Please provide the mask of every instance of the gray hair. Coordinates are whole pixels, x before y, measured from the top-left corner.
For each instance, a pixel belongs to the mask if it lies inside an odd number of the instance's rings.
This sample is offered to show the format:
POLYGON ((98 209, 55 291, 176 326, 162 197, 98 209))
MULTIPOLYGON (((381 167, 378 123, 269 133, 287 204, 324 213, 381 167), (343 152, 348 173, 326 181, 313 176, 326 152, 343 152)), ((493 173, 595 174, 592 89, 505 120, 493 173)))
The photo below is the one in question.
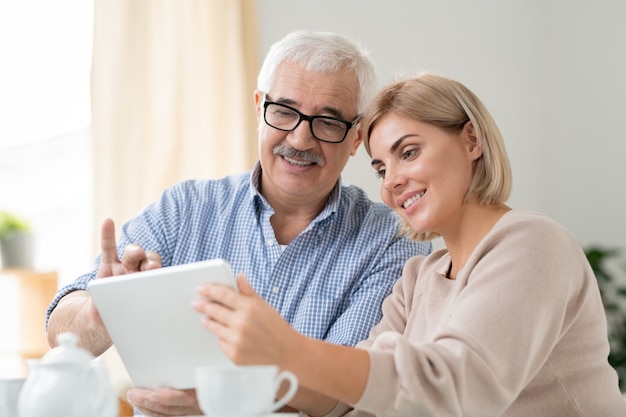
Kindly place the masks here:
POLYGON ((294 31, 272 45, 263 63, 257 79, 257 89, 264 92, 268 93, 275 81, 276 70, 282 62, 288 61, 303 65, 309 71, 327 73, 335 72, 346 68, 352 70, 359 83, 359 91, 357 103, 357 113, 362 115, 377 88, 377 83, 374 65, 367 51, 358 44, 339 34, 329 32, 309 31, 294 31))

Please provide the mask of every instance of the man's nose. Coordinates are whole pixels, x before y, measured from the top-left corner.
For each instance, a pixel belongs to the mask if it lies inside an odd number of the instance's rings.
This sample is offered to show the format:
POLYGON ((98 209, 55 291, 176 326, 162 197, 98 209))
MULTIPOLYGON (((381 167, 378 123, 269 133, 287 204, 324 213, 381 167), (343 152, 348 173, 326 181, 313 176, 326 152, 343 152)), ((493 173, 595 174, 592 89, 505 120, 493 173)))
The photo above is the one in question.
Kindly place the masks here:
POLYGON ((313 148, 317 145, 317 139, 313 135, 311 129, 310 121, 306 120, 301 120, 298 126, 292 131, 288 132, 287 139, 290 145, 299 150, 305 150, 313 148))

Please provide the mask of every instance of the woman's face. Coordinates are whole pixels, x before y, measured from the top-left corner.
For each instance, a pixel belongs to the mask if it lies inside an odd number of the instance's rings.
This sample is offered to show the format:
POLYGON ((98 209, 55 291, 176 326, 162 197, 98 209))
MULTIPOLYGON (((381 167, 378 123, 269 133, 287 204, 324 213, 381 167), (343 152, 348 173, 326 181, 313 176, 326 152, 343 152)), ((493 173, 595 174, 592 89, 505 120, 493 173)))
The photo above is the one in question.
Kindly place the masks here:
POLYGON ((421 233, 436 232, 445 237, 447 231, 459 226, 463 216, 464 199, 472 179, 473 169, 473 161, 480 157, 481 150, 477 143, 472 124, 468 122, 460 132, 451 133, 436 126, 413 119, 403 115, 390 113, 385 115, 376 122, 370 136, 371 165, 382 179, 381 192, 382 200, 405 220, 416 231, 421 233))

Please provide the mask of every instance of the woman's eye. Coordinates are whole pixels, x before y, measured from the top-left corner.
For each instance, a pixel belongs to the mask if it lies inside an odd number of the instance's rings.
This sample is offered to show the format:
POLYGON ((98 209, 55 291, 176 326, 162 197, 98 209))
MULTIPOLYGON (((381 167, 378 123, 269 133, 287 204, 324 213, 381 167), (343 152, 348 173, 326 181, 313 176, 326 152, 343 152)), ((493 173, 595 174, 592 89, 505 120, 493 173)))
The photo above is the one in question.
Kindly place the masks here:
POLYGON ((408 149, 403 152, 401 156, 403 160, 411 159, 412 158, 417 155, 417 149, 408 149))
POLYGON ((385 177, 385 169, 380 169, 375 172, 376 178, 377 178, 381 179, 385 177))

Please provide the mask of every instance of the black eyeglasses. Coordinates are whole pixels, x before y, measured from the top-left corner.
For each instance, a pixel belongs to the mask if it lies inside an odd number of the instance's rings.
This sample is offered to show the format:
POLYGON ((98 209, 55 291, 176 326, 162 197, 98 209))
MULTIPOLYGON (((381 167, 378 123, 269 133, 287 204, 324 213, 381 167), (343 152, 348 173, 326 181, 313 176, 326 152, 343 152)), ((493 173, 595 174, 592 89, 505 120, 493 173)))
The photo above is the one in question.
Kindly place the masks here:
POLYGON ((339 143, 343 141, 347 135, 348 131, 358 122, 361 116, 358 116, 351 122, 336 118, 327 116, 309 116, 302 113, 296 109, 286 105, 264 99, 264 120, 269 126, 282 131, 292 131, 296 129, 303 120, 308 121, 312 135, 318 140, 331 143, 339 143))

